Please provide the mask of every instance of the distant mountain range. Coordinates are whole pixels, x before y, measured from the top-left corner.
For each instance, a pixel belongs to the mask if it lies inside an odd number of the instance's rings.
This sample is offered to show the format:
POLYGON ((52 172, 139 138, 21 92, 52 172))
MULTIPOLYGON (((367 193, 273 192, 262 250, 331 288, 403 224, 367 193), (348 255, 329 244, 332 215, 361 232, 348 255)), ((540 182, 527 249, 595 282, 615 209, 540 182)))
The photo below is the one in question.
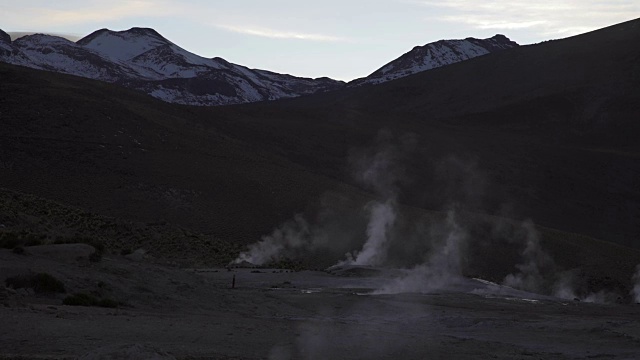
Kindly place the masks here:
POLYGON ((377 84, 396 79, 424 71, 448 65, 493 52, 509 49, 519 45, 512 41, 505 36, 499 34, 487 39, 481 39, 469 38, 462 40, 442 40, 421 46, 417 46, 407 53, 392 61, 368 76, 364 78, 352 81, 349 85, 377 84))
POLYGON ((191 105, 225 105, 288 98, 335 90, 348 86, 358 86, 368 84, 377 84, 419 72, 447 65, 490 53, 519 46, 501 34, 488 39, 443 40, 417 47, 364 78, 355 80, 348 84, 325 77, 315 79, 298 77, 261 70, 230 63, 219 57, 205 58, 189 52, 176 45, 151 28, 133 28, 125 31, 98 30, 74 43, 61 37, 39 34, 23 36, 12 42, 8 34, 0 30, 0 61, 32 68, 69 74, 114 83, 149 94, 154 97, 168 102, 191 105))

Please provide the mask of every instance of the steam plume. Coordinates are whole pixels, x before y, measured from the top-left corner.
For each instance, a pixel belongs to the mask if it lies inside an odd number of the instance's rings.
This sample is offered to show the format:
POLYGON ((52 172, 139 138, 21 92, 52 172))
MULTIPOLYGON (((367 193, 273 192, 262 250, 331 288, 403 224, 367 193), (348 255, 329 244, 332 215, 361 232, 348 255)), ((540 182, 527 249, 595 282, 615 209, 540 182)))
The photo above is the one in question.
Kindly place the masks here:
POLYGON ((540 245, 538 234, 532 221, 528 220, 521 224, 521 229, 524 233, 526 246, 522 254, 524 262, 515 266, 520 272, 507 275, 503 281, 504 285, 531 292, 542 293, 544 288, 544 278, 542 274, 542 270, 553 265, 553 261, 549 255, 543 251, 540 245))
POLYGON ((377 266, 383 265, 387 258, 387 252, 391 237, 391 233, 397 217, 397 208, 396 204, 399 190, 399 185, 406 177, 402 163, 402 158, 413 148, 415 139, 409 135, 401 138, 399 142, 395 142, 392 136, 387 132, 381 131, 378 135, 376 147, 352 150, 349 158, 354 177, 358 181, 364 186, 372 190, 379 196, 383 197, 384 201, 372 201, 365 206, 369 219, 366 231, 367 238, 361 250, 346 254, 346 259, 338 264, 362 265, 377 266))
POLYGON ((372 202, 367 205, 369 211, 370 217, 367 227, 367 239, 361 251, 351 254, 347 254, 347 260, 342 264, 379 266, 385 263, 390 237, 390 232, 391 228, 394 224, 396 217, 395 200, 389 200, 384 203, 376 202, 372 202))
POLYGON ((640 303, 640 265, 636 266, 636 271, 632 278, 634 282, 634 286, 632 290, 632 295, 636 303, 640 303))
POLYGON ((462 267, 462 258, 465 242, 467 238, 467 232, 456 222, 455 213, 452 209, 448 213, 446 221, 443 228, 436 227, 432 231, 430 239, 426 239, 434 244, 428 259, 426 262, 411 269, 406 276, 396 279, 384 286, 375 293, 379 294, 386 294, 410 292, 420 292, 425 293, 446 288, 456 283, 461 279, 462 267))
POLYGON ((248 250, 240 254, 233 263, 238 264, 246 262, 256 265, 262 265, 269 262, 279 260, 284 253, 294 251, 297 249, 313 245, 313 239, 309 224, 301 215, 296 215, 293 220, 285 223, 273 231, 273 233, 262 237, 261 241, 255 243, 248 246, 248 250))

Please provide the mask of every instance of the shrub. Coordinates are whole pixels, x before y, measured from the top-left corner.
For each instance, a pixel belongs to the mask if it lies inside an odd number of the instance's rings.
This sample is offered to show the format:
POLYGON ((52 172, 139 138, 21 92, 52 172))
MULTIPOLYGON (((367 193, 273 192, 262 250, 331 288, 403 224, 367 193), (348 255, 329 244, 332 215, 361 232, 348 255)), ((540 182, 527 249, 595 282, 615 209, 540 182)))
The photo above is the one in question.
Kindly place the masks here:
POLYGON ((83 293, 78 293, 71 295, 67 296, 63 301, 63 305, 80 306, 96 306, 98 303, 98 299, 91 295, 83 293))
POLYGON ((65 289, 64 284, 59 280, 47 273, 36 273, 38 274, 20 275, 8 278, 5 281, 6 286, 16 289, 23 288, 33 288, 36 293, 64 293, 65 289))
POLYGON ((100 252, 96 250, 97 251, 95 251, 89 255, 89 261, 92 262, 97 262, 101 261, 102 257, 102 252, 100 252))
POLYGON ((37 273, 33 279, 35 293, 39 293, 54 292, 64 293, 65 289, 64 285, 61 281, 50 275, 46 273, 37 273))
POLYGON ((110 308, 116 308, 119 306, 119 302, 116 301, 112 299, 100 299, 97 305, 101 307, 110 308))
POLYGON ((14 232, 6 232, 1 234, 0 235, 0 248, 11 249, 12 249, 19 245, 19 239, 18 235, 14 232))
POLYGON ((21 246, 17 246, 12 249, 12 252, 16 254, 23 255, 25 254, 25 251, 23 247, 21 246))
POLYGON ((24 242, 25 240, 25 246, 32 246, 43 245, 43 240, 47 237, 44 235, 37 236, 33 234, 30 234, 25 237, 24 242))
POLYGON ((10 277, 5 280, 5 284, 7 287, 11 287, 15 289, 26 288, 32 287, 31 284, 32 282, 30 276, 21 275, 17 275, 19 276, 10 277))
POLYGON ((84 293, 76 293, 66 297, 63 301, 63 305, 78 306, 96 306, 110 308, 117 308, 120 304, 116 301, 112 299, 99 299, 92 295, 84 293))
POLYGON ((298 272, 306 269, 305 265, 300 261, 286 258, 280 260, 269 263, 261 267, 267 268, 286 269, 298 272))
POLYGON ((27 246, 42 245, 44 239, 46 239, 46 235, 42 234, 38 235, 27 232, 23 230, 19 232, 12 231, 0 233, 0 248, 12 249, 18 246, 27 246))

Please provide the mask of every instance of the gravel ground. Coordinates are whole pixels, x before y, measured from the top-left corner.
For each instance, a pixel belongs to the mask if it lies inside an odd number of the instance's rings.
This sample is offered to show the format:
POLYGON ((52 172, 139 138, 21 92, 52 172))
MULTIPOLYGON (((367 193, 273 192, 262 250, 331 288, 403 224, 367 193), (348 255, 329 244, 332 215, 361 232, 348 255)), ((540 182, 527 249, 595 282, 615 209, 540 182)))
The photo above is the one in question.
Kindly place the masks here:
POLYGON ((396 277, 400 271, 291 272, 269 269, 181 269, 158 266, 138 258, 105 256, 100 262, 89 262, 86 245, 49 249, 26 249, 27 255, 15 254, 8 250, 0 250, 0 279, 23 274, 45 272, 64 282, 66 293, 45 294, 26 289, 0 288, 0 359, 116 359, 321 359, 332 358, 355 359, 424 359, 475 359, 479 358, 528 359, 640 358, 640 306, 630 305, 581 303, 517 292, 468 279, 452 287, 427 294, 414 293, 375 295, 371 292, 396 277), (79 292, 119 302, 119 308, 71 306, 61 304, 65 296, 79 292), (235 289, 230 288, 235 275, 235 289))

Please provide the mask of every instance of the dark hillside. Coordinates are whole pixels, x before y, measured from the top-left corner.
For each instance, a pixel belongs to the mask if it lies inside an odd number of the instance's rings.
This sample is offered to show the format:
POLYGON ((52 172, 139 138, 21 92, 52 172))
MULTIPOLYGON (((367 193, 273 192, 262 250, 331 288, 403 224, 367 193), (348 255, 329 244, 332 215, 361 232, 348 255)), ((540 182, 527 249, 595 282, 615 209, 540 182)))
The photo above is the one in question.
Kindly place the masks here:
POLYGON ((185 227, 235 241, 253 242, 277 224, 304 209, 326 191, 346 187, 330 179, 318 175, 279 156, 271 154, 244 140, 230 138, 216 129, 216 116, 208 116, 205 121, 197 121, 193 108, 171 105, 113 85, 75 77, 0 64, 0 122, 2 126, 0 146, 0 186, 48 198, 101 214, 146 222, 169 221, 185 227))
POLYGON ((418 135, 420 147, 416 156, 406 160, 413 186, 405 190, 403 200, 415 206, 438 209, 452 201, 466 201, 463 191, 438 182, 435 170, 441 160, 453 156, 473 166, 485 181, 469 205, 476 211, 498 213, 507 205, 509 216, 529 217, 545 225, 638 247, 640 243, 640 137, 640 40, 640 19, 578 36, 504 51, 378 85, 277 102, 198 110, 204 116, 216 117, 226 132, 272 149, 300 164, 332 177, 349 181, 343 161, 351 147, 367 144, 381 129, 390 129, 397 134, 410 132, 418 135))
POLYGON ((399 193, 401 201, 418 208, 440 210, 454 202, 471 211, 517 218, 530 218, 541 225, 637 247, 640 234, 640 159, 637 142, 640 97, 638 71, 640 22, 636 20, 576 37, 512 49, 382 84, 282 101, 215 108, 202 108, 171 105, 109 84, 0 64, 0 96, 2 132, 0 185, 77 206, 96 213, 146 222, 164 220, 199 231, 245 243, 254 241, 286 219, 318 202, 322 193, 333 190, 363 200, 347 164, 353 149, 372 146, 381 129, 388 129, 394 142, 408 133, 414 134, 411 154, 399 159, 406 174, 399 193))

